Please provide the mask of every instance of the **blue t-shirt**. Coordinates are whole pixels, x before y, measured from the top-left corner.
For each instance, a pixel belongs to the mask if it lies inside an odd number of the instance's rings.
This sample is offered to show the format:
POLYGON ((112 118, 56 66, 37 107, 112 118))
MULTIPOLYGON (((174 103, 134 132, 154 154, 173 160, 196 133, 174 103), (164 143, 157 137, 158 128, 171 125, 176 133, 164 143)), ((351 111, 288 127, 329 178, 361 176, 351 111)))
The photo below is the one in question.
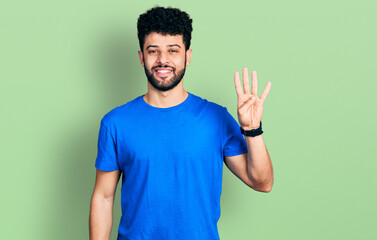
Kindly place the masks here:
POLYGON ((122 214, 118 234, 118 240, 215 240, 219 239, 217 225, 220 215, 220 198, 222 187, 223 162, 224 156, 233 156, 246 153, 247 149, 245 141, 240 132, 239 125, 223 106, 210 102, 190 93, 185 101, 175 106, 167 108, 157 108, 146 103, 142 96, 112 110, 103 117, 100 128, 98 143, 98 153, 95 166, 100 170, 105 171, 121 170, 122 174, 121 200, 122 214))

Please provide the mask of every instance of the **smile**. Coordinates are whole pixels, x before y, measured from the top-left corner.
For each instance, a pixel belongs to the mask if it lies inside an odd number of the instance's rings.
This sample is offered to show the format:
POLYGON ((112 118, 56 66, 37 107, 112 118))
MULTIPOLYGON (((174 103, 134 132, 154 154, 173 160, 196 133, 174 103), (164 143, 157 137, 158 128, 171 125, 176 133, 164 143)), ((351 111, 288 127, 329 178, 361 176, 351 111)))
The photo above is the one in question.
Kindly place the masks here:
POLYGON ((154 70, 157 76, 160 77, 164 78, 170 76, 170 75, 173 71, 173 69, 169 68, 157 67, 159 68, 155 68, 154 70))
POLYGON ((169 73, 172 71, 170 70, 156 70, 156 72, 163 73, 169 73))

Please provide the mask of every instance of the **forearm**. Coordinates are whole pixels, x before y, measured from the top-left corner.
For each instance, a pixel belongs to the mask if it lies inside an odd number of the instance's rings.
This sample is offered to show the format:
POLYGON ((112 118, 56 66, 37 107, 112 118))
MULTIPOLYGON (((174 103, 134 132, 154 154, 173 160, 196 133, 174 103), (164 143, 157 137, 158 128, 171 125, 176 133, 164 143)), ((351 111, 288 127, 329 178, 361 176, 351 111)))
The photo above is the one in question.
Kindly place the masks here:
POLYGON ((109 240, 112 227, 113 217, 113 199, 107 199, 100 196, 93 194, 90 207, 89 228, 90 240, 109 240))
POLYGON ((249 179, 255 184, 255 189, 259 191, 268 192, 271 190, 273 183, 273 170, 271 160, 264 142, 262 135, 259 135, 255 137, 245 137, 247 145, 248 151, 247 168, 248 174, 249 179))

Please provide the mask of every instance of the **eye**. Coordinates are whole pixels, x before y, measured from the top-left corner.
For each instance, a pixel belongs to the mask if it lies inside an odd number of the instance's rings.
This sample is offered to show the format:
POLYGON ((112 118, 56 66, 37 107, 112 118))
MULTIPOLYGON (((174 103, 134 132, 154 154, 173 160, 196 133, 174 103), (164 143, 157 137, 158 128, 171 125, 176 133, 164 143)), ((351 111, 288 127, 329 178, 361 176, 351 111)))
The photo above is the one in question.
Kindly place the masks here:
POLYGON ((158 51, 154 50, 149 50, 148 53, 156 53, 158 51))
POLYGON ((176 50, 172 50, 174 49, 170 50, 170 52, 179 52, 176 50))

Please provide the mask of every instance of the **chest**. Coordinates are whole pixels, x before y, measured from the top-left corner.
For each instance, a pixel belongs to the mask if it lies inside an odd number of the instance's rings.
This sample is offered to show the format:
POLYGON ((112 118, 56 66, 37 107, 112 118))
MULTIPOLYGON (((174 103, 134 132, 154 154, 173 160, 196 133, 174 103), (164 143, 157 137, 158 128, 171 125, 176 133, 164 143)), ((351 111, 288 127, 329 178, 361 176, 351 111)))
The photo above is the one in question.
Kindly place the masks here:
POLYGON ((118 127, 117 136, 117 151, 119 164, 124 171, 130 171, 133 169, 147 169, 152 166, 157 165, 172 168, 176 168, 182 165, 198 168, 206 168, 208 165, 220 163, 210 163, 205 159, 218 159, 222 165, 221 132, 221 126, 216 119, 199 117, 195 118, 182 118, 166 117, 163 116, 150 120, 142 118, 138 121, 131 124, 126 123, 118 127))

